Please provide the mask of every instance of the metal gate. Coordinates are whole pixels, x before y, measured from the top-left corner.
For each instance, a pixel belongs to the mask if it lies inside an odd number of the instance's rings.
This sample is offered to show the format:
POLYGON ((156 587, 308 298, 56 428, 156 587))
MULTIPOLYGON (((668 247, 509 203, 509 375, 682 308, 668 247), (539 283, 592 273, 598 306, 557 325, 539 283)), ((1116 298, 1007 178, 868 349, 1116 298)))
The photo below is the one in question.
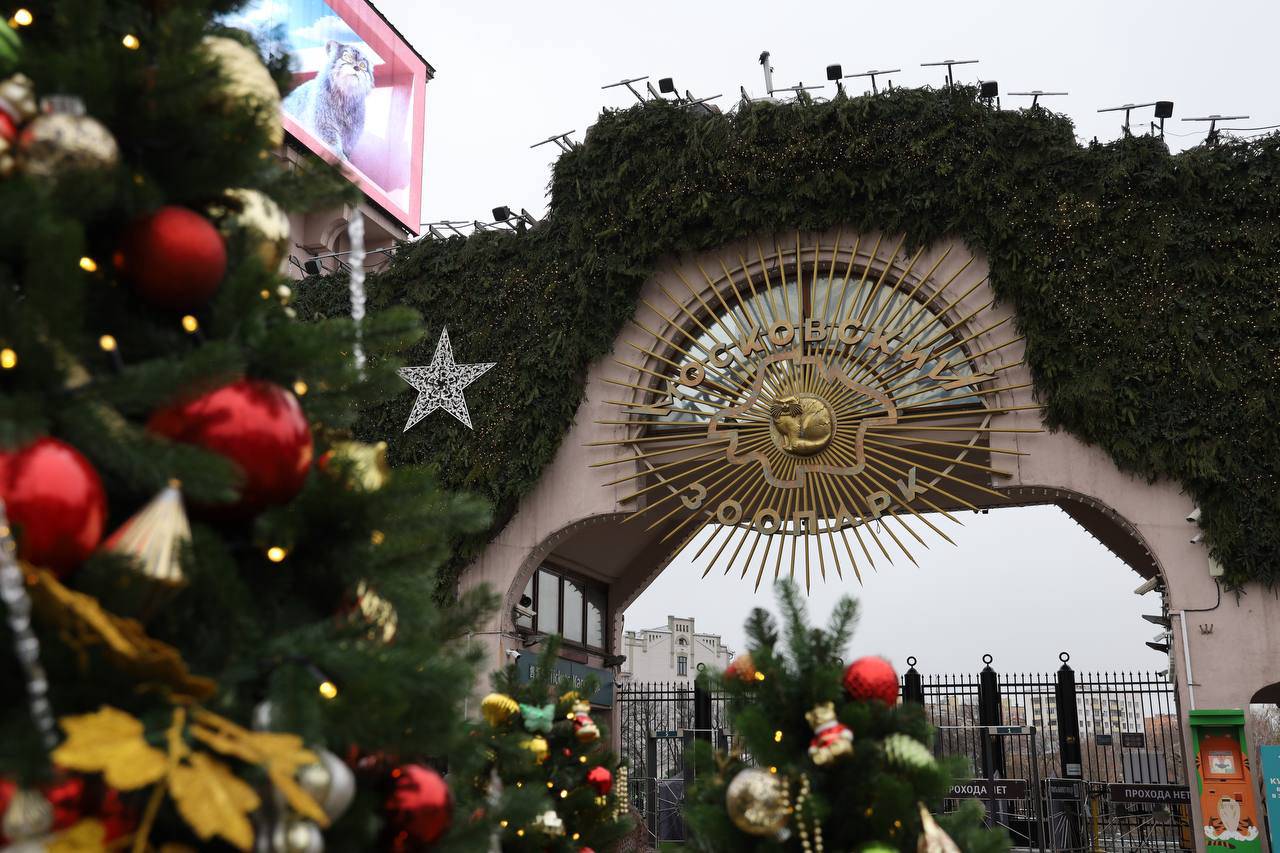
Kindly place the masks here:
MULTIPOLYGON (((943 806, 954 809, 963 798, 976 797, 986 804, 991 821, 1008 827, 1020 849, 1092 852, 1193 850, 1189 789, 1175 687, 1156 673, 1074 673, 1064 652, 1058 671, 1027 674, 998 674, 988 654, 981 672, 963 674, 921 674, 913 657, 902 680, 902 699, 921 704, 935 728, 934 753, 966 758, 968 777, 943 806), (1007 786, 993 793, 977 786, 995 781, 1007 786)), ((692 684, 619 684, 616 701, 622 756, 630 765, 632 802, 653 841, 683 841, 685 828, 680 813, 686 787, 696 770, 686 762, 686 750, 694 737, 706 738, 727 749, 733 738, 724 695, 696 690, 692 684)))

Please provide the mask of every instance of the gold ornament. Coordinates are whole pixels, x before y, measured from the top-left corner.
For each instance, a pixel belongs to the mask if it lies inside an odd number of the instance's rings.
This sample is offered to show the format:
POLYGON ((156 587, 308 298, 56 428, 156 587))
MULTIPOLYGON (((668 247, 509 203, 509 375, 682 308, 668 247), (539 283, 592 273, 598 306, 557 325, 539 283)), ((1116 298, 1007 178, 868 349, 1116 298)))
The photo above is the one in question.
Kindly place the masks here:
POLYGON ((216 102, 226 111, 248 108, 254 111, 258 123, 273 146, 282 145, 284 136, 280 116, 281 98, 275 82, 255 51, 235 39, 218 36, 206 36, 202 42, 203 50, 218 68, 223 80, 217 88, 216 102))
POLYGON ((334 477, 342 476, 345 487, 365 492, 377 491, 387 484, 392 475, 386 459, 387 442, 383 441, 371 444, 350 440, 335 442, 322 458, 322 470, 334 477))
POLYGON ((549 745, 546 739, 541 736, 536 736, 527 740, 523 743, 523 747, 533 752, 538 763, 545 761, 549 754, 549 745))
POLYGON ((70 171, 105 170, 118 164, 119 152, 116 141, 108 129, 95 119, 84 114, 83 104, 77 99, 66 97, 45 100, 52 110, 36 117, 22 129, 18 142, 18 166, 27 175, 43 178, 56 178, 70 171))
POLYGON ((6 139, 0 136, 0 178, 9 177, 16 169, 16 161, 15 152, 12 143, 6 139))
POLYGON ((265 268, 270 271, 277 271, 288 254, 291 229, 289 219, 276 203, 264 193, 252 189, 234 188, 224 191, 224 199, 209 206, 208 212, 225 236, 242 233, 265 268))
POLYGON ((492 693, 483 698, 481 705, 481 712, 490 726, 497 726, 509 720, 519 709, 518 703, 512 697, 499 693, 492 693))
POLYGON ((834 432, 834 416, 829 406, 824 400, 812 395, 782 397, 775 400, 770 410, 770 417, 774 430, 773 440, 786 452, 800 456, 812 456, 826 448, 834 432))
POLYGON ((47 798, 39 791, 27 788, 20 788, 15 790, 3 815, 3 819, 0 823, 4 835, 12 842, 26 841, 45 835, 51 830, 53 822, 53 807, 47 798))
POLYGON ((21 125, 35 117, 38 113, 33 82, 23 74, 15 74, 0 81, 0 109, 7 113, 16 125, 21 125))
POLYGON ((388 644, 394 640, 398 625, 398 614, 389 600, 379 594, 367 580, 360 580, 355 589, 355 605, 352 614, 367 626, 366 637, 371 641, 388 644))
POLYGON ((105 550, 133 557, 138 575, 152 587, 173 589, 184 586, 187 582, 181 563, 183 546, 191 542, 191 531, 183 505, 179 480, 172 481, 147 504, 130 518, 107 539, 103 546, 105 550))
POLYGON ((923 804, 918 805, 922 823, 922 829, 917 846, 917 853, 961 853, 960 848, 936 822, 923 804))
POLYGON ((778 775, 762 769, 748 768, 740 771, 729 784, 726 794, 727 811, 734 825, 744 832, 756 836, 776 836, 785 828, 788 818, 788 798, 785 783, 778 775))

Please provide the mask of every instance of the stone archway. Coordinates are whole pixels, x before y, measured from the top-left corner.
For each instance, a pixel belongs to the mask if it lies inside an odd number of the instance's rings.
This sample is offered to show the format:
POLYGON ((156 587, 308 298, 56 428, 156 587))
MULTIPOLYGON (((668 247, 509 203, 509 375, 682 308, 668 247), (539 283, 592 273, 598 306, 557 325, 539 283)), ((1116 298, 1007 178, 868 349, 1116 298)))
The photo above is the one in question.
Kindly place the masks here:
MULTIPOLYGON (((646 461, 618 459, 636 430, 618 415, 618 402, 650 407, 659 364, 678 365, 661 324, 686 313, 697 324, 703 308, 714 310, 718 282, 727 282, 764 243, 771 247, 775 272, 841 264, 895 273, 916 300, 943 294, 941 316, 983 375, 992 376, 990 432, 984 433, 983 460, 999 455, 1003 476, 974 473, 971 487, 952 486, 953 497, 980 508, 1052 503, 1060 506, 1144 577, 1161 579, 1173 619, 1173 655, 1185 728, 1186 711, 1208 707, 1246 707, 1254 685, 1280 680, 1280 663, 1266 653, 1280 641, 1280 600, 1261 593, 1223 600, 1211 576, 1205 548, 1188 540, 1195 528, 1185 520, 1193 505, 1173 482, 1147 482, 1118 470, 1106 453, 1066 433, 1043 431, 1028 368, 1021 364, 1024 343, 994 345, 996 328, 1017 328, 1011 306, 997 303, 987 280, 987 260, 958 241, 927 246, 919 254, 900 252, 900 235, 860 234, 849 228, 814 234, 763 235, 694 257, 669 259, 646 281, 637 304, 635 323, 619 333, 612 357, 593 364, 586 379, 586 397, 555 459, 511 521, 463 575, 463 586, 487 583, 505 594, 504 606, 490 627, 492 666, 503 664, 506 650, 524 645, 512 612, 533 572, 546 560, 556 561, 608 588, 609 633, 615 650, 621 638, 621 612, 664 569, 686 540, 679 515, 658 522, 629 522, 631 481, 654 482, 646 461)), ((605 655, 586 653, 583 662, 600 666, 605 655)))

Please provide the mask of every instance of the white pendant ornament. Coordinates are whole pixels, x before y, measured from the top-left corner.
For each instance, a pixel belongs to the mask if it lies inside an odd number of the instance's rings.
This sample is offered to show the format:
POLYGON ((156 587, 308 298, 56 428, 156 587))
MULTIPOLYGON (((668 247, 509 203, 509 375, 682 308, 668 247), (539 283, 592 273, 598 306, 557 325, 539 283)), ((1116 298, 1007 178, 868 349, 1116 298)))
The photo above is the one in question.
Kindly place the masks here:
POLYGON ((443 328, 431 365, 401 368, 398 372, 403 379, 418 390, 419 394, 407 421, 405 431, 430 414, 438 409, 444 409, 469 428, 473 427, 462 390, 496 365, 496 363, 455 364, 447 328, 443 328))

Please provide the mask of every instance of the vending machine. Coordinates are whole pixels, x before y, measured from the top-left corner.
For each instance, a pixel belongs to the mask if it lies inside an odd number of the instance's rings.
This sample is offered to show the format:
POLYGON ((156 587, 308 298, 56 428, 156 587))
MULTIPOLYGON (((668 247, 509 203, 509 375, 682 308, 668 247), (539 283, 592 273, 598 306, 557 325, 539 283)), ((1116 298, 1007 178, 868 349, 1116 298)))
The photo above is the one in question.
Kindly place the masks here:
POLYGON ((1228 847, 1238 851, 1259 851, 1263 848, 1259 836, 1259 820, 1253 775, 1249 763, 1244 714, 1241 710, 1192 710, 1190 714, 1190 725, 1194 741, 1199 792, 1204 832, 1209 848, 1228 847))

